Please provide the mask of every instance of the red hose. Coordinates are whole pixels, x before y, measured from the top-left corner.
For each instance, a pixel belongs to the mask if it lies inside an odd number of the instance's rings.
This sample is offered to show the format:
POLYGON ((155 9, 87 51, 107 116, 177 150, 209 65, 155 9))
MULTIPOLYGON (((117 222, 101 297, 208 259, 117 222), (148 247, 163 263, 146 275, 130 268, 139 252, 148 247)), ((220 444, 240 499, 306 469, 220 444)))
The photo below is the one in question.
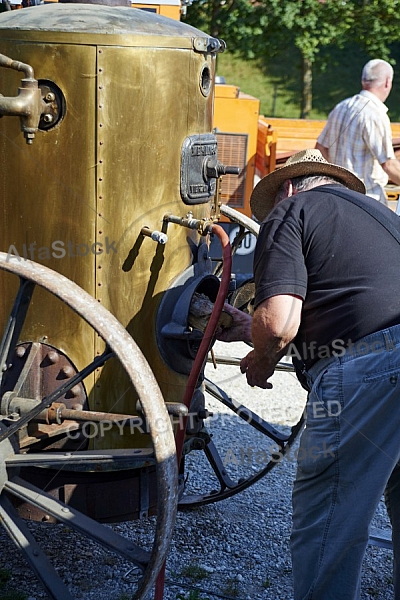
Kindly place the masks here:
MULTIPOLYGON (((212 233, 216 234, 220 241, 222 247, 223 269, 220 285, 211 315, 207 325, 189 376, 187 382, 184 397, 182 403, 189 409, 192 398, 199 376, 204 364, 218 325, 219 319, 228 293, 231 276, 232 262, 231 248, 229 238, 223 228, 218 225, 212 225, 212 233)), ((175 438, 178 466, 179 467, 185 438, 187 418, 184 418, 175 438)), ((154 600, 163 600, 163 596, 165 579, 165 571, 166 563, 164 562, 156 580, 154 600)))

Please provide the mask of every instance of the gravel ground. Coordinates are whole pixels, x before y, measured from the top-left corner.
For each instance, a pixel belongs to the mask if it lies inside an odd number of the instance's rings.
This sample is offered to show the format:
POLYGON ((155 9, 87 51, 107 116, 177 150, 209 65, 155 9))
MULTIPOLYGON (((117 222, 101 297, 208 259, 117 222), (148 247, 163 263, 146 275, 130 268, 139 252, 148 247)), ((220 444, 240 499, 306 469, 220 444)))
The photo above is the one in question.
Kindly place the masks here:
MULTIPOLYGON (((288 600, 292 599, 291 582, 291 565, 288 542, 291 524, 291 490, 295 472, 295 445, 289 455, 275 466, 269 474, 243 492, 223 501, 179 513, 167 562, 164 600, 213 600, 219 598, 243 600, 288 600)), ((30 527, 68 583, 74 599, 123 600, 131 597, 135 587, 136 575, 129 564, 82 538, 64 526, 32 523, 30 527)), ((206 375, 232 396, 284 431, 299 420, 305 401, 305 394, 292 373, 276 373, 273 378, 274 390, 262 391, 249 388, 237 367, 219 367, 216 371, 211 364, 206 367, 206 375)), ((242 420, 231 414, 214 399, 209 398, 209 407, 214 414, 207 424, 231 477, 247 477, 259 470, 273 449, 274 444, 242 420)), ((370 545, 365 558, 362 582, 362 599, 386 600, 393 597, 391 551, 370 545)), ((7 589, 22 592, 30 600, 47 597, 29 569, 1 529, 0 536, 1 549, 0 567, 13 575, 0 594, 0 600, 18 600, 18 596, 6 596, 7 589)), ((203 492, 214 487, 213 477, 200 452, 189 454, 187 461, 188 490, 203 492)), ((115 530, 145 546, 151 544, 153 524, 151 520, 125 523, 113 526, 115 530)), ((216 353, 242 357, 249 349, 241 344, 216 344, 216 353)), ((389 529, 385 507, 381 502, 373 525, 389 529)))

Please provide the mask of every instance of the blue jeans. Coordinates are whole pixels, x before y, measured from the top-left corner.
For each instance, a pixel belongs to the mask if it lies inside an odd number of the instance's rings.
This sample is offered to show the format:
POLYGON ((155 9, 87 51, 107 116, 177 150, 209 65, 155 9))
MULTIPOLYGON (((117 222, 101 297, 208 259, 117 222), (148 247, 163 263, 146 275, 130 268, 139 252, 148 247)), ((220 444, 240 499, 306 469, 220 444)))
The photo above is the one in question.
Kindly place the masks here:
MULTIPOLYGON (((379 502, 385 490, 393 526, 392 532, 396 563, 400 564, 400 468, 396 468, 400 455, 400 324, 361 339, 340 356, 319 360, 307 373, 310 390, 306 411, 306 428, 301 437, 297 463, 297 473, 293 491, 293 524, 291 543, 295 600, 357 600, 360 595, 360 575, 362 563, 369 536, 369 526, 379 502)), ((395 572, 394 581, 398 580, 395 600, 400 600, 400 575, 395 572)))

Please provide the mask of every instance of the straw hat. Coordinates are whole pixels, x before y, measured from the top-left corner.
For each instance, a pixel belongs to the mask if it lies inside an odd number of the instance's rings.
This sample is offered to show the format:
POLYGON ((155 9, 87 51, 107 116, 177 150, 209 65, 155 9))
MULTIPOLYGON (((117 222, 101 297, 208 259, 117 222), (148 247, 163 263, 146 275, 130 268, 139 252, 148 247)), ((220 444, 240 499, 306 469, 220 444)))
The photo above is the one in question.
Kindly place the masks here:
POLYGON ((366 190, 363 182, 350 171, 342 167, 327 162, 323 157, 320 151, 315 149, 307 149, 292 155, 287 161, 284 166, 267 175, 262 179, 258 183, 253 190, 250 200, 250 205, 253 213, 258 221, 263 221, 272 209, 274 205, 276 194, 284 181, 297 177, 309 175, 320 175, 331 176, 350 189, 365 194, 366 190))

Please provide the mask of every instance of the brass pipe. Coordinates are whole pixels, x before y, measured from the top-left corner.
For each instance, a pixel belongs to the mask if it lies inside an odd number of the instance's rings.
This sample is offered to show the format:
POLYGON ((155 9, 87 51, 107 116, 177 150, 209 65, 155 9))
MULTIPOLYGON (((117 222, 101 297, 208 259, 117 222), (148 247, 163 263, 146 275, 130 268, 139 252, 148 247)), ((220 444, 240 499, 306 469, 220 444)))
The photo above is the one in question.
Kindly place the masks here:
POLYGON ((143 419, 140 417, 132 415, 92 411, 69 409, 65 407, 65 405, 60 404, 59 407, 55 406, 55 410, 51 411, 51 406, 48 412, 47 418, 49 423, 58 423, 67 420, 100 422, 121 423, 125 425, 133 427, 139 427, 143 425, 143 419))
POLYGON ((25 78, 30 79, 34 79, 34 72, 33 68, 29 65, 21 62, 20 61, 16 61, 0 53, 0 67, 8 68, 13 69, 19 71, 23 71, 25 75, 25 78))
POLYGON ((168 213, 163 216, 163 221, 168 223, 172 223, 191 229, 197 230, 200 235, 206 235, 212 232, 213 221, 209 219, 197 219, 193 218, 193 215, 190 211, 185 217, 181 217, 168 213))
POLYGON ((150 237, 152 240, 162 245, 166 244, 168 240, 168 236, 164 233, 156 230, 152 231, 151 229, 146 226, 144 226, 141 230, 141 234, 144 236, 150 237))
MULTIPOLYGON (((144 420, 139 416, 135 415, 114 413, 74 409, 70 409, 63 403, 58 403, 54 402, 35 417, 33 421, 49 424, 61 424, 65 420, 101 422, 106 421, 114 423, 124 422, 129 426, 141 426, 144 420)), ((18 414, 20 417, 27 413, 40 402, 33 398, 25 398, 16 396, 12 393, 8 393, 6 397, 7 405, 3 409, 3 414, 18 414)))

